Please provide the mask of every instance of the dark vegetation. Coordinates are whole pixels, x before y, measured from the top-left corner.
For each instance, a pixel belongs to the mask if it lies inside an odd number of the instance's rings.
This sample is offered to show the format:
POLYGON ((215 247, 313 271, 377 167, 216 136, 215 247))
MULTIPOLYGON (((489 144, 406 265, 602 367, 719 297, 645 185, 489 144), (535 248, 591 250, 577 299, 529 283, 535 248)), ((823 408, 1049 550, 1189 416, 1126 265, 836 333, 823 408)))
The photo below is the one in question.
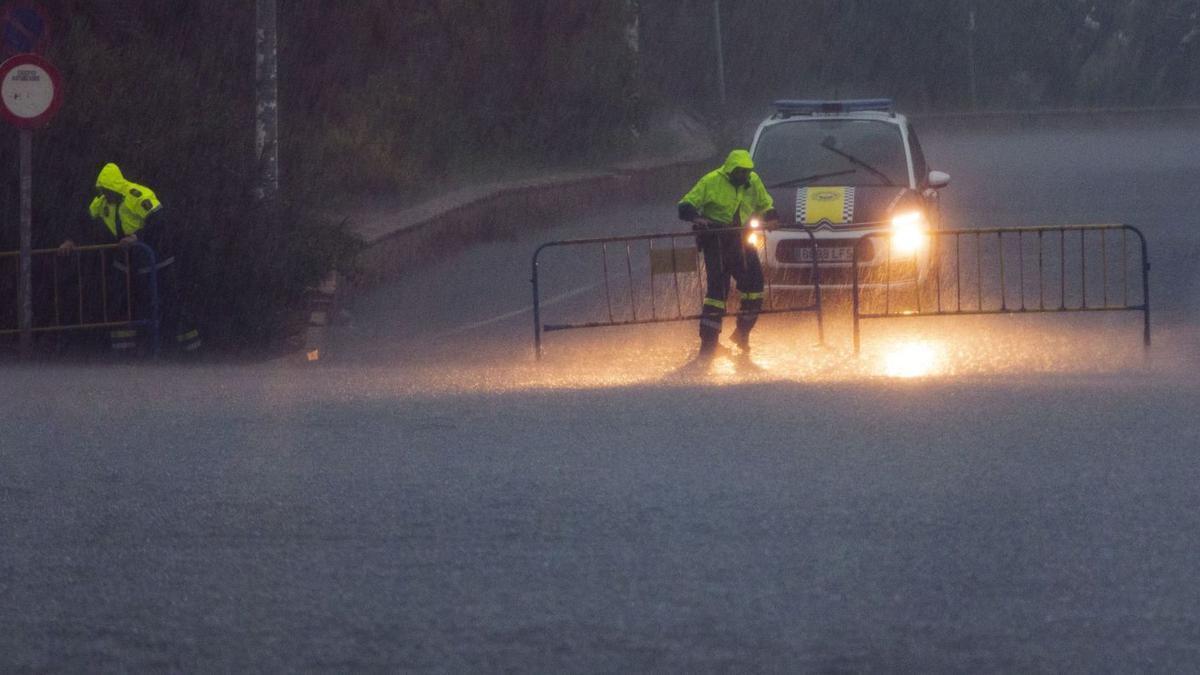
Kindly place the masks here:
MULTIPOLYGON (((961 109, 970 106, 965 0, 723 0, 729 107, 717 106, 711 0, 279 0, 282 216, 275 226, 261 214, 252 195, 257 168, 254 152, 254 0, 43 0, 53 20, 54 39, 47 54, 67 79, 66 104, 52 126, 35 135, 35 246, 52 246, 88 225, 85 214, 97 170, 109 160, 159 193, 189 262, 189 295, 211 344, 226 350, 259 349, 279 340, 304 291, 331 266, 350 266, 355 245, 338 223, 366 194, 423 195, 470 176, 500 176, 516 168, 585 162, 598 151, 629 149, 653 110, 681 106, 711 120, 785 96, 893 95, 910 109, 961 109)), ((1200 96, 1198 2, 1191 0, 1009 0, 979 3, 974 38, 978 106, 993 108, 1191 103, 1200 96)), ((17 226, 17 135, 6 127, 0 140, 4 171, 0 249, 15 249, 17 226)))
MULTIPOLYGON (((1169 105, 1200 102, 1200 0, 721 0, 728 88, 731 104, 761 106, 774 97, 893 96, 908 110, 959 110, 971 107, 969 50, 972 42, 976 69, 976 104, 983 108, 1018 109, 1085 106, 1169 105), (967 29, 972 8, 976 16, 973 36, 967 29)), ((643 61, 648 67, 648 86, 673 98, 713 105, 716 93, 711 0, 642 0, 643 61)))

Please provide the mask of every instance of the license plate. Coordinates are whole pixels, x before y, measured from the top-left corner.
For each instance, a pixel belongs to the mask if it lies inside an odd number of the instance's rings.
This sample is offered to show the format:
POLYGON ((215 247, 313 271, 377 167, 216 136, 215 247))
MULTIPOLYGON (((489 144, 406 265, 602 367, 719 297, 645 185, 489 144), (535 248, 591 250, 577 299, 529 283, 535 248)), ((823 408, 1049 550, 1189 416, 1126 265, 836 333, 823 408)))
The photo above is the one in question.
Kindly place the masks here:
MULTIPOLYGON (((854 247, 817 247, 817 258, 819 262, 851 262, 853 259, 854 247)), ((799 260, 802 262, 811 262, 813 249, 809 247, 804 247, 797 250, 799 260)))

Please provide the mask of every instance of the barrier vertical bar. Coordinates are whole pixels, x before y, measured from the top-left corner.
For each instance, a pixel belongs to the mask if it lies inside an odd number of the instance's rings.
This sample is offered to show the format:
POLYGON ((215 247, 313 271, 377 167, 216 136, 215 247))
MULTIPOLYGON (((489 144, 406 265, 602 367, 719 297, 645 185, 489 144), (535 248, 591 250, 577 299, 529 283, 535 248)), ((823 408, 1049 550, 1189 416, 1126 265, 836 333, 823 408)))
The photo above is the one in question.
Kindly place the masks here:
POLYGON ((859 295, 860 291, 859 278, 859 250, 863 241, 871 235, 866 235, 856 241, 852 255, 852 295, 853 347, 855 356, 860 355, 860 300, 859 295))
POLYGON ((1044 295, 1044 257, 1043 246, 1044 242, 1043 233, 1040 229, 1038 232, 1038 275, 1039 297, 1039 310, 1045 310, 1044 295))
MULTIPOLYGON (((935 272, 936 274, 936 301, 938 314, 942 312, 942 286, 941 281, 942 275, 941 252, 941 238, 940 233, 935 233, 932 239, 935 245, 931 250, 931 257, 935 259, 937 263, 935 272)), ((930 266, 933 267, 932 260, 930 266)))
POLYGON ((998 237, 999 257, 1000 286, 1001 290, 1001 310, 1007 310, 1006 280, 1006 274, 1004 254, 1003 232, 997 232, 998 237))
POLYGON ((675 291, 677 302, 677 316, 682 318, 683 314, 681 304, 681 295, 680 288, 677 265, 677 251, 675 243, 675 236, 670 239, 672 268, 675 291))
POLYGON ((653 239, 647 239, 650 260, 649 281, 650 286, 651 316, 652 319, 657 319, 656 304, 656 292, 654 279, 655 275, 654 270, 653 239))
POLYGON ((1018 232, 1019 260, 1020 308, 1022 311, 1026 311, 1025 294, 1024 254, 1024 245, 1023 240, 1024 230, 1018 232))
POLYGON ((602 246, 602 272, 604 277, 604 281, 607 309, 610 323, 614 320, 613 318, 611 298, 607 261, 607 245, 605 242, 602 246))
POLYGON ((1065 229, 1059 228, 1060 240, 1060 310, 1066 309, 1065 282, 1066 275, 1065 266, 1066 255, 1065 254, 1065 229))
POLYGON ((823 320, 822 298, 820 264, 818 258, 818 245, 815 236, 810 229, 804 228, 809 237, 812 250, 812 274, 811 278, 814 284, 814 297, 817 315, 817 322, 819 343, 824 347, 825 341, 825 334, 823 320))
POLYGON ((885 270, 885 314, 890 314, 890 294, 892 271, 892 240, 887 240, 887 258, 885 270))
POLYGON ((54 325, 57 327, 62 325, 60 309, 60 292, 58 274, 57 256, 51 259, 52 268, 54 307, 54 325))
POLYGON ((1081 305, 1085 310, 1088 306, 1087 297, 1086 253, 1086 247, 1085 230, 1080 229, 1081 275, 1082 282, 1081 287, 1081 305))
POLYGON ((79 255, 74 255, 78 296, 78 319, 79 323, 84 323, 84 310, 83 277, 82 272, 81 259, 79 255))
POLYGON ((961 279, 962 275, 961 270, 961 234, 956 232, 955 235, 955 246, 956 260, 955 264, 956 278, 956 311, 961 312, 962 308, 961 299, 961 294, 962 286, 961 279))
POLYGON ((531 278, 533 298, 533 309, 535 352, 535 360, 541 360, 542 356, 541 336, 540 303, 539 280, 539 262, 538 258, 544 247, 539 247, 534 254, 532 264, 532 274, 531 278))
POLYGON ((1122 296, 1122 301, 1124 306, 1129 306, 1128 281, 1128 266, 1127 243, 1127 236, 1128 230, 1123 228, 1122 231, 1122 285, 1123 289, 1122 296))
POLYGON ((1107 230, 1101 230, 1101 244, 1102 266, 1102 292, 1103 306, 1107 307, 1109 303, 1108 298, 1107 277, 1108 279, 1107 266, 1107 255, 1106 234, 1107 230))
POLYGON ((982 298, 982 266, 981 262, 982 250, 982 245, 981 234, 976 232, 975 238, 976 240, 976 258, 977 264, 976 268, 977 276, 977 310, 983 311, 982 298))
POLYGON ((768 309, 775 309, 775 293, 774 295, 770 275, 766 271, 767 243, 767 238, 766 229, 761 229, 761 254, 759 262, 760 267, 763 271, 764 283, 766 291, 766 296, 770 302, 764 302, 764 306, 768 309))
MULTIPOLYGON (((915 300, 916 304, 916 310, 918 314, 922 314, 922 304, 921 300, 922 292, 922 282, 920 273, 919 256, 919 251, 913 255, 915 300)), ((926 247, 927 261, 926 269, 928 269, 928 247, 926 247)))
MULTIPOLYGON (((1140 230, 1135 228, 1131 228, 1135 233, 1138 237, 1141 245, 1142 253, 1141 259, 1142 265, 1142 281, 1144 316, 1144 347, 1151 347, 1151 305, 1149 293, 1149 276, 1150 266, 1147 241, 1140 230)), ((1130 228, 1127 224, 1125 228, 1130 228)))
POLYGON ((631 258, 631 244, 627 242, 625 247, 626 251, 627 270, 629 281, 629 292, 631 303, 632 316, 634 321, 638 321, 637 310, 637 306, 634 289, 634 279, 632 271, 631 258))

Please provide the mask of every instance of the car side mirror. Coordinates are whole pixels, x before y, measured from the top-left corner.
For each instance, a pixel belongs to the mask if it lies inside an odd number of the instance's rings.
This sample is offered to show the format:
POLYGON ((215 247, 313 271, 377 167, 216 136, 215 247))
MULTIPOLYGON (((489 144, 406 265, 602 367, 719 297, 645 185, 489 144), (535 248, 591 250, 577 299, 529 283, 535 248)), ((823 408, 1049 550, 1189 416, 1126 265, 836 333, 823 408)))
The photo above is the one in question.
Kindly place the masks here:
POLYGON ((951 180, 951 176, 945 172, 937 171, 931 171, 928 176, 927 183, 930 188, 937 189, 942 189, 948 186, 951 180))

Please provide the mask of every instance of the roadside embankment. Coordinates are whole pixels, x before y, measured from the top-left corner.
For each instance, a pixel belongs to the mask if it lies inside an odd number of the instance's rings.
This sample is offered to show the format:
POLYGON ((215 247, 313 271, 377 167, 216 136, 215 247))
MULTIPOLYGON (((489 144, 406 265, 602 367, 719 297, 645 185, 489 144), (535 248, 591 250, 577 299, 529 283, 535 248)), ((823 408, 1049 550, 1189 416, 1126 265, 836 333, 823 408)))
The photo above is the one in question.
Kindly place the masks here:
POLYGON ((661 196, 682 194, 701 171, 707 169, 718 152, 706 129, 690 118, 676 114, 655 130, 649 144, 667 149, 614 162, 595 171, 553 172, 533 177, 471 186, 437 196, 414 206, 364 209, 350 216, 350 229, 365 243, 349 284, 358 290, 396 279, 429 259, 445 256, 475 242, 503 239, 516 231, 549 227, 573 215, 661 196))
POLYGON ((356 293, 396 280, 433 260, 444 258, 475 243, 507 239, 520 231, 548 228, 580 214, 651 199, 681 195, 703 171, 708 170, 719 152, 708 129, 682 113, 668 117, 642 137, 647 151, 611 162, 595 171, 557 171, 535 176, 469 186, 441 194, 415 205, 382 201, 349 214, 349 228, 364 244, 347 278, 331 272, 319 287, 310 289, 304 329, 293 343, 308 361, 320 361, 330 324, 337 323, 344 313, 342 306, 356 293))

